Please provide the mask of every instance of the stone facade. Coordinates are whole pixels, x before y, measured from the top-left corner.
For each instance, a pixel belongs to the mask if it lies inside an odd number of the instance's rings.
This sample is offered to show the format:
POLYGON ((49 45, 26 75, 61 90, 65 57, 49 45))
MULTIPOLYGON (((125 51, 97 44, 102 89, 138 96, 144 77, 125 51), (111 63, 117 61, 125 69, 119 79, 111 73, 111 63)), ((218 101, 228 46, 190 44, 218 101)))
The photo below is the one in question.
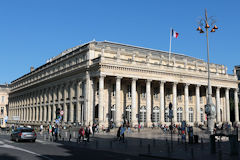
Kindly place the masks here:
POLYGON ((10 91, 10 87, 7 85, 0 85, 0 126, 1 128, 5 128, 6 126, 5 119, 7 115, 8 105, 8 95, 10 91))
MULTIPOLYGON (((166 52, 104 41, 105 42, 97 42, 93 41, 70 49, 51 59, 45 64, 25 75, 13 81, 10 95, 9 96, 9 117, 20 116, 20 120, 12 120, 13 123, 36 125, 42 124, 54 123, 56 118, 56 107, 64 111, 62 123, 65 124, 80 123, 86 125, 97 122, 101 125, 108 126, 110 122, 114 122, 118 126, 126 120, 133 126, 140 124, 150 127, 152 123, 159 124, 169 124, 168 113, 168 106, 170 102, 173 104, 173 111, 174 117, 173 122, 177 124, 184 120, 191 125, 195 123, 199 124, 203 124, 206 119, 204 108, 206 103, 207 83, 207 63, 201 60, 183 55, 173 54, 166 52)), ((210 64, 211 78, 211 82, 213 93, 213 99, 217 112, 216 122, 220 123, 225 122, 230 122, 229 95, 230 90, 237 94, 238 85, 237 76, 227 74, 227 67, 215 64, 210 64)), ((239 117, 237 108, 234 116, 239 117)), ((236 103, 238 98, 235 95, 236 103)), ((235 107, 239 104, 235 103, 235 107)))

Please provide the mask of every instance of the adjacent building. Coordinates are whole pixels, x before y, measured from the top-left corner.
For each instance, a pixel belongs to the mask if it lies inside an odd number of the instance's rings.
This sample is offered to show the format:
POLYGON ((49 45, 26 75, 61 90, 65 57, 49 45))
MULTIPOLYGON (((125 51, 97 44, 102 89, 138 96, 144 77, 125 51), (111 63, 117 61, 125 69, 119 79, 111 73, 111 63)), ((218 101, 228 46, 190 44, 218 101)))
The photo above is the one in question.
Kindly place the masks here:
MULTIPOLYGON (((189 125, 200 124, 204 124, 206 118, 204 105, 206 104, 207 96, 207 63, 199 59, 179 54, 170 54, 167 52, 122 44, 104 41, 100 42, 92 41, 92 42, 74 47, 63 52, 57 56, 47 61, 47 63, 35 69, 31 69, 31 72, 11 82, 11 91, 9 95, 9 117, 12 123, 35 125, 55 123, 57 109, 63 110, 63 115, 61 121, 63 125, 77 124, 88 125, 93 123, 97 123, 106 127, 113 122, 118 126, 124 122, 128 122, 133 126, 140 124, 144 125, 148 127, 153 124, 169 124, 169 103, 172 103, 174 116, 173 123, 178 124, 185 119, 189 125)), ((227 66, 215 64, 210 64, 211 80, 213 99, 216 109, 217 114, 216 119, 217 123, 230 122, 230 115, 229 92, 234 93, 235 103, 235 122, 239 122, 238 103, 238 80, 236 74, 232 75, 227 73, 227 66)))
POLYGON ((1 128, 5 128, 6 126, 6 122, 8 119, 7 113, 8 111, 8 95, 10 91, 10 87, 6 84, 7 85, 0 85, 0 126, 1 128))

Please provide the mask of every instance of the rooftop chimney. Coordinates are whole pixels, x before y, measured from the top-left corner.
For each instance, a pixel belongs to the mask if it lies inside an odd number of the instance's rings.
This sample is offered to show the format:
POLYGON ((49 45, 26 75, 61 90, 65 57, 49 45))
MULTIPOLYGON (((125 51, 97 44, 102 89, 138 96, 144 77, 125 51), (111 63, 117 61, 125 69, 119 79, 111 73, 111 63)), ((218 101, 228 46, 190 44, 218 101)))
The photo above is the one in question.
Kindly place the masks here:
POLYGON ((30 68, 30 72, 34 71, 34 67, 32 65, 30 68))

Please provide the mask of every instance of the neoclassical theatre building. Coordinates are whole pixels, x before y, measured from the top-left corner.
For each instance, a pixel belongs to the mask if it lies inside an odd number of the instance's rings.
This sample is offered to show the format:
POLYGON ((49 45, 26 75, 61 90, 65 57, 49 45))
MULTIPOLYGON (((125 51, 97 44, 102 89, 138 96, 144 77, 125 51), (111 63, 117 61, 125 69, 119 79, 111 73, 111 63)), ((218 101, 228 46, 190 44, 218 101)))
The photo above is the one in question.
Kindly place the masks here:
MULTIPOLYGON (((202 124, 206 121, 205 109, 207 90, 207 63, 202 60, 187 56, 178 54, 170 54, 167 52, 139 47, 105 41, 101 42, 92 41, 88 43, 74 47, 63 52, 59 55, 49 60, 43 65, 35 69, 31 68, 31 72, 15 80, 11 84, 11 91, 9 95, 9 118, 11 123, 30 125, 35 125, 55 123, 56 117, 56 109, 59 108, 64 111, 63 118, 61 122, 62 125, 78 124, 87 125, 95 122, 101 125, 108 126, 110 122, 114 122, 118 126, 125 121, 129 122, 133 126, 140 124, 150 127, 153 124, 169 124, 169 104, 171 101, 173 108, 173 123, 178 124, 184 119, 189 125, 202 124)), ((236 75, 227 74, 227 67, 222 65, 212 64, 210 66, 213 100, 216 107, 216 123, 230 122, 230 109, 229 92, 234 92, 235 118, 235 122, 239 122, 238 99, 238 81, 236 75)))

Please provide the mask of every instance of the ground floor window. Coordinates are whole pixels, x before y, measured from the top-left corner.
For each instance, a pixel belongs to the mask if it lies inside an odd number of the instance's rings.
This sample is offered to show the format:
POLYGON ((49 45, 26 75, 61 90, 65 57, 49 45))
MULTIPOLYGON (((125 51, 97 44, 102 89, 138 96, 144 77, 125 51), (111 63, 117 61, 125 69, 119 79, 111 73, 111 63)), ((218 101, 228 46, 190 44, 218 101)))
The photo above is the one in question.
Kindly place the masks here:
POLYGON ((115 122, 116 118, 116 105, 115 104, 111 106, 111 110, 110 119, 112 122, 115 122))
POLYGON ((204 122, 204 117, 203 108, 200 108, 200 114, 201 122, 204 122))
POLYGON ((128 105, 126 108, 125 115, 125 119, 129 122, 131 122, 132 117, 131 116, 131 105, 128 105))
POLYGON ((164 117, 165 121, 165 122, 169 122, 169 110, 167 106, 165 109, 164 117))
POLYGON ((180 106, 177 110, 177 122, 182 122, 183 112, 183 108, 181 107, 180 106))
POLYGON ((157 106, 156 105, 153 109, 152 117, 152 121, 155 122, 160 122, 160 108, 157 106))
POLYGON ((139 121, 142 122, 146 122, 146 106, 141 106, 140 108, 140 112, 139 121))
POLYGON ((189 109, 189 122, 193 122, 193 108, 191 106, 189 109))

